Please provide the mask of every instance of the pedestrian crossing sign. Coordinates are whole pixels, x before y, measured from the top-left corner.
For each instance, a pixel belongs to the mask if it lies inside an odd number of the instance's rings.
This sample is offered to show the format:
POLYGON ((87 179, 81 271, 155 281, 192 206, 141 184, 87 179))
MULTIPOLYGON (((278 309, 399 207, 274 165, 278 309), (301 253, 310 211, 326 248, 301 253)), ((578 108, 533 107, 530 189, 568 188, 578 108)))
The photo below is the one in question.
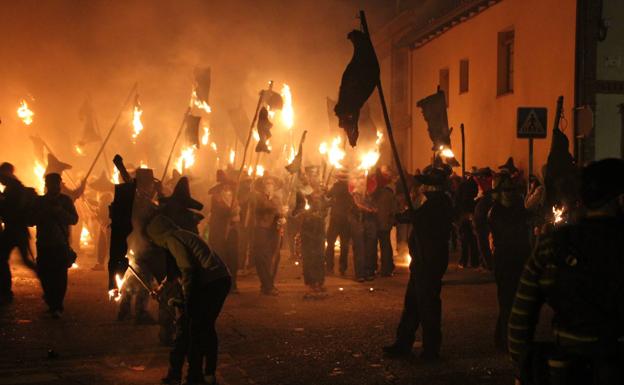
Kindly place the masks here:
POLYGON ((519 107, 517 111, 517 138, 547 138, 547 108, 537 107, 519 107))

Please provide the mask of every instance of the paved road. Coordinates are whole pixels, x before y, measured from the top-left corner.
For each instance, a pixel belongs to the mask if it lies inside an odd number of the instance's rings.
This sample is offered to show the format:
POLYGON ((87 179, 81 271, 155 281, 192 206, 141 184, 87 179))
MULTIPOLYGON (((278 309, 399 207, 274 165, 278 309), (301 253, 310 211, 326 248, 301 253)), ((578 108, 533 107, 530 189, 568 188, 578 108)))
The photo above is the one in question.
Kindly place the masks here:
MULTIPOLYGON (((428 365, 415 358, 400 361, 383 359, 380 347, 391 342, 400 312, 407 270, 402 268, 395 277, 379 279, 362 285, 348 278, 328 277, 328 297, 319 299, 306 299, 299 266, 284 261, 278 282, 281 293, 278 297, 261 296, 256 276, 250 275, 240 278, 241 295, 230 295, 218 324, 221 344, 221 354, 218 372, 221 384, 287 384, 511 384, 511 367, 506 356, 496 352, 493 346, 493 331, 496 315, 495 287, 488 275, 471 270, 458 271, 452 264, 443 288, 444 333, 443 361, 428 365)), ((65 316, 60 320, 53 320, 45 315, 38 281, 15 260, 13 265, 16 300, 12 306, 0 310, 0 384, 157 384, 166 371, 167 349, 157 345, 157 326, 136 326, 129 322, 115 322, 116 305, 107 300, 106 272, 94 272, 88 269, 93 261, 79 259, 80 268, 71 270, 65 316), (58 358, 47 358, 50 349, 58 354, 58 358)))

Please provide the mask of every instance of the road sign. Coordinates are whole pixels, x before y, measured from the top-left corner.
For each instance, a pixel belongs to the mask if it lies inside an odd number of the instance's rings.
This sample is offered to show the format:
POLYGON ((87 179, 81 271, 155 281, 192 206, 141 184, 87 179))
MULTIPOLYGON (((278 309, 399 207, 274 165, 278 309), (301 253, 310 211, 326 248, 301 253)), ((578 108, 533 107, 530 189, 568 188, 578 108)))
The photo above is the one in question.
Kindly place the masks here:
POLYGON ((519 107, 517 111, 517 138, 547 138, 547 108, 535 107, 519 107))

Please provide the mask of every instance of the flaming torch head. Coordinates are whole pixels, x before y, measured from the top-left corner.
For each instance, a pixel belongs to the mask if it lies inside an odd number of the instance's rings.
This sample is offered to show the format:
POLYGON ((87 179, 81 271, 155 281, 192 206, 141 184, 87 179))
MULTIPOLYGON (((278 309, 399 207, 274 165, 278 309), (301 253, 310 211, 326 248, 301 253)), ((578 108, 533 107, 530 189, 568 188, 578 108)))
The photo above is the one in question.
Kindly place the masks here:
POLYGON ((141 118, 143 112, 138 102, 134 105, 132 123, 133 128, 133 132, 132 137, 133 143, 134 143, 144 127, 141 118))
POLYGON ((26 101, 22 99, 20 103, 20 105, 17 110, 17 114, 18 116, 23 122, 27 126, 32 124, 33 120, 34 112, 30 110, 26 101))
POLYGON ((284 126, 289 130, 293 127, 294 123, 294 111, 292 105, 292 97, 289 85, 284 84, 280 93, 282 97, 283 101, 283 106, 281 112, 281 121, 284 126))

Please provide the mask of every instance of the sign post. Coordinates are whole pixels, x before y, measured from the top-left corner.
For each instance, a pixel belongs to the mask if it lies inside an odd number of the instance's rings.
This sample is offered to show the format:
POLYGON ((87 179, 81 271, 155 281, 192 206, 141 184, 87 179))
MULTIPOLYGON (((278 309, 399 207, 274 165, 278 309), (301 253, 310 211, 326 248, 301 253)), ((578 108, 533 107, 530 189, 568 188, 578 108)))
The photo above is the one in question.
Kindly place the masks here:
POLYGON ((528 139, 529 143, 528 173, 528 177, 533 174, 533 150, 534 139, 542 139, 547 137, 547 108, 539 107, 519 107, 517 111, 517 138, 524 139, 528 139))

